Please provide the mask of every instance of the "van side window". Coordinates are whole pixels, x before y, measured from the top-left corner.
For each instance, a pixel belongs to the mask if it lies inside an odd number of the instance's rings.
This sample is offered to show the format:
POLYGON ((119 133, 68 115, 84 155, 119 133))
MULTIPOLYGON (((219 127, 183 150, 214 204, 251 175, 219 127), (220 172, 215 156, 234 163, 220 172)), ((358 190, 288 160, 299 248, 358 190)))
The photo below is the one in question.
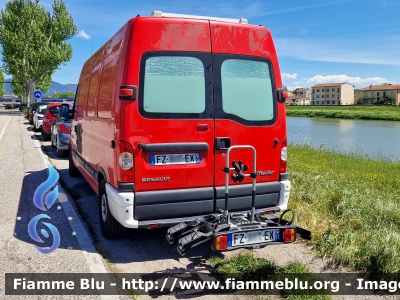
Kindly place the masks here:
POLYGON ((200 113, 204 112, 206 107, 205 82, 205 75, 204 66, 201 60, 195 57, 179 56, 154 56, 147 59, 145 65, 143 99, 143 108, 146 113, 176 113, 180 114, 195 113, 200 113))

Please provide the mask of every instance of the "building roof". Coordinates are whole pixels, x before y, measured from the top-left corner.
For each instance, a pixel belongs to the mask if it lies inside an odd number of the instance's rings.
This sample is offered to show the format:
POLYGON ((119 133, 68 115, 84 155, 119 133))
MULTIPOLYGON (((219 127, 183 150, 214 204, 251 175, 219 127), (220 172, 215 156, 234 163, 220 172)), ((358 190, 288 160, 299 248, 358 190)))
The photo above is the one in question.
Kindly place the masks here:
POLYGON ((347 82, 344 82, 340 83, 329 83, 321 84, 317 84, 313 86, 312 87, 312 88, 319 87, 328 87, 337 86, 341 86, 345 84, 349 84, 347 82))
POLYGON ((387 85, 371 85, 361 89, 358 90, 362 91, 366 91, 373 90, 373 91, 378 90, 378 91, 385 90, 391 90, 400 89, 400 84, 391 84, 387 85))

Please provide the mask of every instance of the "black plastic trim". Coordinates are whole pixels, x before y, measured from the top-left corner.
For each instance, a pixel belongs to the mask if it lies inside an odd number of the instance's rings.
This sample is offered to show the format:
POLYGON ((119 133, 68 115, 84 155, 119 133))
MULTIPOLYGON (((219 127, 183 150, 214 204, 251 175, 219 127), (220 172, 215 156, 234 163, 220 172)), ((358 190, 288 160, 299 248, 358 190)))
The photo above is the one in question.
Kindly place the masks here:
POLYGON ((88 173, 91 176, 96 180, 97 180, 98 176, 97 172, 78 154, 74 149, 72 152, 72 154, 76 159, 88 173))
POLYGON ((289 173, 285 172, 286 173, 280 173, 280 175, 279 180, 281 181, 288 180, 289 178, 289 173))
POLYGON ((146 192, 136 192, 135 199, 135 205, 140 206, 140 205, 159 204, 170 203, 175 202, 198 201, 204 200, 213 199, 214 195, 214 189, 211 187, 207 188, 195 188, 175 190, 150 191, 146 192))
POLYGON ((118 182, 118 190, 121 192, 134 192, 135 188, 135 184, 133 183, 126 183, 118 182))
POLYGON ((186 151, 205 151, 209 150, 209 146, 208 143, 160 143, 158 144, 151 144, 143 145, 142 150, 144 152, 167 152, 186 151))

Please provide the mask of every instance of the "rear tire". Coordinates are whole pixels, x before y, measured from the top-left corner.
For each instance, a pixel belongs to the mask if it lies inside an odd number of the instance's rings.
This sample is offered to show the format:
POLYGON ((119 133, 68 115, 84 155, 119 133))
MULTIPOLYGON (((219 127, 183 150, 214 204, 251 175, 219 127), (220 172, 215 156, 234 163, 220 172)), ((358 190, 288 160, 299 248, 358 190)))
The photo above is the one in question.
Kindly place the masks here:
POLYGON ((44 141, 48 141, 50 139, 50 135, 48 134, 42 129, 42 140, 44 141))
POLYGON ((99 191, 99 217, 101 230, 103 235, 108 239, 112 239, 120 237, 124 234, 124 228, 112 215, 109 208, 107 195, 106 194, 106 181, 102 180, 100 184, 99 191))
POLYGON ((57 148, 56 151, 57 153, 57 157, 61 158, 64 157, 65 153, 65 151, 63 150, 61 150, 57 148))
POLYGON ((75 166, 72 160, 72 156, 71 149, 69 151, 69 173, 70 177, 77 177, 81 175, 80 172, 75 166))

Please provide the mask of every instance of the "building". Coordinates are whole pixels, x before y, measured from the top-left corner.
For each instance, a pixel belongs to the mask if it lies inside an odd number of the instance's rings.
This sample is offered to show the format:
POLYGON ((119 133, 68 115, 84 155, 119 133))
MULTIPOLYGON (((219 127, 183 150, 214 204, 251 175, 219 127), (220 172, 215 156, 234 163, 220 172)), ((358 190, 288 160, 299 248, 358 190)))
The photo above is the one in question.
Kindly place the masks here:
POLYGON ((348 83, 344 82, 345 83, 331 83, 319 84, 312 86, 311 105, 354 105, 354 86, 348 83))
POLYGON ((364 104, 368 105, 373 104, 379 104, 390 103, 394 105, 400 105, 400 84, 387 84, 383 85, 376 85, 378 86, 371 85, 361 89, 354 90, 354 103, 359 104, 364 104))
POLYGON ((309 88, 299 88, 295 90, 295 94, 300 97, 304 97, 309 98, 311 94, 311 89, 309 88))

